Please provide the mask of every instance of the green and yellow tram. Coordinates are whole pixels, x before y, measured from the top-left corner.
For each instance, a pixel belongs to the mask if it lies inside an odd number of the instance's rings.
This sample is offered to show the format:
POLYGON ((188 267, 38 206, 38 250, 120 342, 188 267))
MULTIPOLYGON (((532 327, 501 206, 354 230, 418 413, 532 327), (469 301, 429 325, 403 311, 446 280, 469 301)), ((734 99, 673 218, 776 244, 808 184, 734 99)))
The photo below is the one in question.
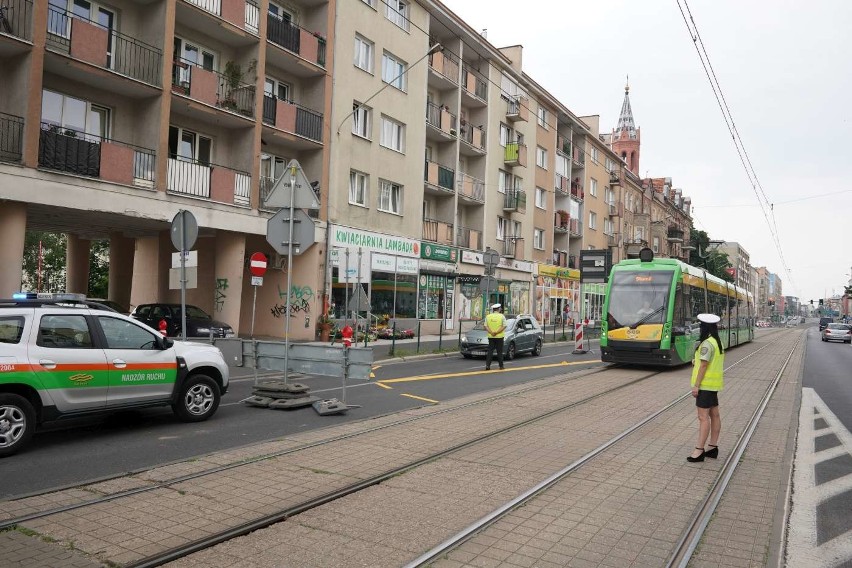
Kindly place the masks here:
POLYGON ((619 262, 612 268, 606 292, 600 343, 602 361, 607 362, 661 366, 674 366, 691 362, 699 332, 698 313, 712 313, 720 315, 719 334, 725 348, 753 340, 754 303, 752 294, 701 269, 671 258, 654 259, 649 249, 644 249, 642 257, 649 260, 632 259, 619 262))

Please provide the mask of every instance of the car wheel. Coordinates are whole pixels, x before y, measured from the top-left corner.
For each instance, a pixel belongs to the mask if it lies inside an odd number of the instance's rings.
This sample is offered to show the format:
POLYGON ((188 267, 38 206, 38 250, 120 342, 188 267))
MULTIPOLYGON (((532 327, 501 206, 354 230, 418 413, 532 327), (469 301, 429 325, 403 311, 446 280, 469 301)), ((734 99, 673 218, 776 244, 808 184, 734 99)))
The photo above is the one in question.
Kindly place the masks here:
POLYGON ((34 408, 26 398, 15 394, 0 394, 0 457, 12 455, 26 445, 32 435, 36 425, 36 416, 34 408))
POLYGON ((508 348, 506 352, 505 358, 508 360, 512 360, 515 358, 516 352, 516 347, 514 342, 510 342, 508 348))
POLYGON ((537 339, 533 350, 532 353, 533 356, 540 356, 542 351, 542 343, 541 339, 537 339))
POLYGON ((181 388, 177 402, 172 406, 175 413, 183 422, 199 422, 210 418, 216 411, 219 405, 221 396, 218 384, 209 376, 201 374, 197 374, 188 378, 181 388))

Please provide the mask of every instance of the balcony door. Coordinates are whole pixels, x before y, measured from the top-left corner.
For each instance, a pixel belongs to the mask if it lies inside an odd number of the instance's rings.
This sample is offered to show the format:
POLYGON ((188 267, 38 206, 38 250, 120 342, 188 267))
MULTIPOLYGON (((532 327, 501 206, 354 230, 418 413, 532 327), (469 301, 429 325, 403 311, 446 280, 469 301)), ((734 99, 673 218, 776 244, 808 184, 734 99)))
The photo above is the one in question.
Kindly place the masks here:
POLYGON ((88 0, 48 0, 48 33, 69 40, 71 35, 71 18, 78 18, 99 26, 108 32, 107 43, 107 68, 113 68, 113 54, 115 42, 115 35, 118 26, 117 13, 114 9, 88 0))
POLYGON ((197 66, 209 71, 215 71, 217 62, 217 57, 214 51, 203 46, 195 42, 191 42, 176 36, 174 39, 174 58, 179 64, 177 67, 178 71, 176 79, 178 83, 188 87, 190 79, 191 67, 197 66))
POLYGON ((106 108, 93 104, 88 101, 48 90, 43 90, 39 162, 41 166, 82 175, 93 176, 99 175, 100 156, 100 143, 109 136, 110 111, 106 108))

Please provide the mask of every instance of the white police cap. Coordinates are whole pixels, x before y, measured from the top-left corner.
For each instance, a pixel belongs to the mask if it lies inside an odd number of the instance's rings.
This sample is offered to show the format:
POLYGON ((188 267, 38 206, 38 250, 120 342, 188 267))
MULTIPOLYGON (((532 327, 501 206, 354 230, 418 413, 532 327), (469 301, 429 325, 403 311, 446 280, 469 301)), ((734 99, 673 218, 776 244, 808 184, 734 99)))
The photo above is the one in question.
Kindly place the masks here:
POLYGON ((701 322, 711 324, 715 324, 721 321, 721 317, 715 314, 703 313, 705 314, 698 314, 697 319, 701 322))
POLYGON ((494 304, 491 306, 492 310, 500 309, 501 305, 502 304, 496 303, 498 304, 494 304))

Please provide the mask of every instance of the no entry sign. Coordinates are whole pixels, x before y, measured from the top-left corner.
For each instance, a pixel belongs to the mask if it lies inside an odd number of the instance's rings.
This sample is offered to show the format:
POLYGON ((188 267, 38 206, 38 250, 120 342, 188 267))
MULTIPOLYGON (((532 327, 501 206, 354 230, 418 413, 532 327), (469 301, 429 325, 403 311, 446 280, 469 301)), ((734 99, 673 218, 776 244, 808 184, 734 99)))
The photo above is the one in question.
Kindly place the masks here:
POLYGON ((267 269, 267 257, 263 253, 257 252, 252 254, 250 258, 249 268, 251 275, 260 277, 264 275, 267 269))

